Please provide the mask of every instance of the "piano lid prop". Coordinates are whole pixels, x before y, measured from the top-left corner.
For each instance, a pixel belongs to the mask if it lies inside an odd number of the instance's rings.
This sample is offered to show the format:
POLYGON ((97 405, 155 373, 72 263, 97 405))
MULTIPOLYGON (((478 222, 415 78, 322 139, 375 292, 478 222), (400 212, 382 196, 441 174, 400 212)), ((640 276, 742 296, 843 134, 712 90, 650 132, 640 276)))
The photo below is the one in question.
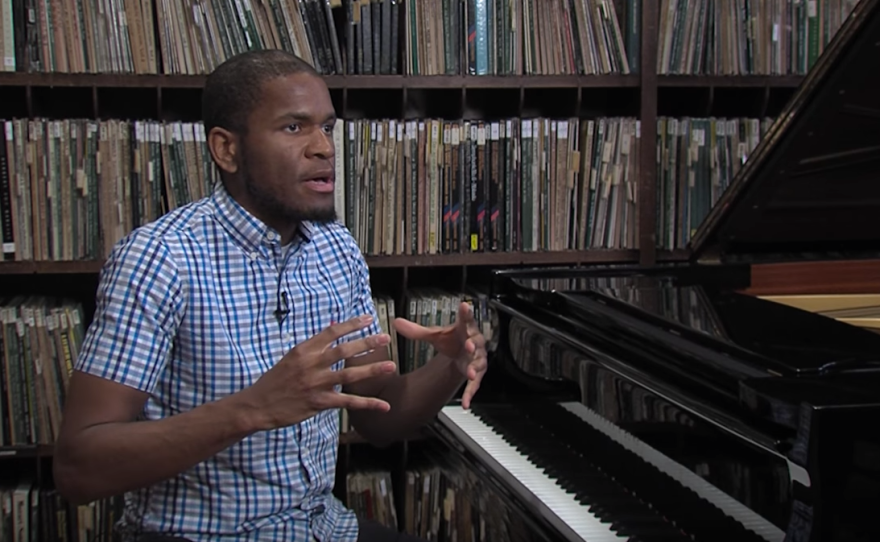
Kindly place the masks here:
POLYGON ((774 261, 880 256, 880 177, 880 101, 876 98, 880 84, 880 17, 877 0, 863 0, 855 7, 786 106, 694 234, 690 246, 692 257, 701 261, 774 261))

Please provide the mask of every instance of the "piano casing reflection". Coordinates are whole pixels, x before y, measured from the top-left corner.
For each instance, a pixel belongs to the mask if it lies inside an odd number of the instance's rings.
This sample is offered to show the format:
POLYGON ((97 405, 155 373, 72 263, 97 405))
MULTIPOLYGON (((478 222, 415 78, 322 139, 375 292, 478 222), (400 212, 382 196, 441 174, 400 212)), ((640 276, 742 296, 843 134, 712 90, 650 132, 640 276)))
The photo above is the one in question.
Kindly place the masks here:
MULTIPOLYGON (((482 388, 470 411, 453 404, 442 410, 434 427, 440 437, 481 469, 521 508, 534 517, 534 540, 646 540, 854 542, 880 541, 880 438, 874 422, 880 419, 880 334, 822 313, 822 306, 840 304, 846 297, 786 298, 751 294, 755 267, 773 262, 824 262, 877 259, 880 252, 880 98, 880 1, 862 0, 693 238, 688 262, 662 265, 516 269, 493 272, 491 301, 498 344, 482 388)), ((880 275, 862 300, 880 292, 880 275)), ((807 290, 821 292, 824 285, 814 283, 807 290)), ((804 285, 809 277, 791 277, 804 285)))

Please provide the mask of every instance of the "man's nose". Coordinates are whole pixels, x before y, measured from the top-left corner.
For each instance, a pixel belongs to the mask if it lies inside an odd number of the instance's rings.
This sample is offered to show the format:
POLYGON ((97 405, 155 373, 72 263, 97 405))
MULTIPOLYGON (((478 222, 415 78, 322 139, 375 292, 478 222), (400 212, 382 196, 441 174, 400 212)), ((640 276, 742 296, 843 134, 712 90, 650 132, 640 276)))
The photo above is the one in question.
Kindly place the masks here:
POLYGON ((333 144, 332 133, 328 134, 321 130, 317 130, 310 139, 307 151, 309 156, 319 158, 323 158, 328 159, 333 157, 335 153, 334 142, 333 144))

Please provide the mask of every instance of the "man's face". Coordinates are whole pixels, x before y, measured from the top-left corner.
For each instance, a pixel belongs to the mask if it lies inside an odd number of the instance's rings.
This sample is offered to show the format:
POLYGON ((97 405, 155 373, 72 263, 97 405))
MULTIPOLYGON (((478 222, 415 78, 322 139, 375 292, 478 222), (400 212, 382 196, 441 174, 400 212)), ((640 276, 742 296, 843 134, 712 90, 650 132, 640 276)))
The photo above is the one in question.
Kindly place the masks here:
POLYGON ((263 84, 261 99, 247 120, 247 133, 242 137, 239 167, 239 181, 244 183, 242 195, 247 200, 242 203, 269 224, 279 229, 306 220, 320 222, 333 220, 336 216, 334 205, 335 169, 333 131, 335 123, 335 111, 326 86, 320 78, 305 73, 275 78, 263 84))

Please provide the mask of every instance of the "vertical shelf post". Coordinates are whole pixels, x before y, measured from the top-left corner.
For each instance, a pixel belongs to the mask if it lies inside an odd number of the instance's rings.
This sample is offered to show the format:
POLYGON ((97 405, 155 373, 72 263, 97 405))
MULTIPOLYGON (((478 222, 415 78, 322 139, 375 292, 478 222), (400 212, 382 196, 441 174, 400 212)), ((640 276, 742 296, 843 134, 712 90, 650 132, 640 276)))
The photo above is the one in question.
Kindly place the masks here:
POLYGON ((658 2, 654 0, 641 1, 642 19, 641 23, 640 110, 640 168, 637 209, 639 237, 639 262, 643 265, 652 265, 656 260, 656 185, 657 169, 656 162, 657 100, 657 76, 656 72, 658 29, 658 2))

